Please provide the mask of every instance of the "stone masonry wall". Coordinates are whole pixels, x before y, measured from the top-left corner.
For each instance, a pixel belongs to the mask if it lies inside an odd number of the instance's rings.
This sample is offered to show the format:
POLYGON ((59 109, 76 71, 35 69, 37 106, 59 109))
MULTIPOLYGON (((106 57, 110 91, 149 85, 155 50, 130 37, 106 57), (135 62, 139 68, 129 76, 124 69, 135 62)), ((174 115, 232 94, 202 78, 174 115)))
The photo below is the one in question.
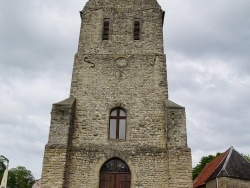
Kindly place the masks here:
POLYGON ((45 188, 63 188, 65 184, 65 176, 66 172, 67 156, 68 151, 65 147, 65 149, 51 148, 45 148, 45 152, 43 162, 42 181, 42 187, 45 188))
POLYGON ((167 106, 167 143, 169 158, 169 187, 176 187, 183 188, 192 187, 191 174, 192 174, 191 157, 191 150, 187 147, 187 142, 186 119, 185 108, 169 100, 166 102, 167 106))
POLYGON ((63 187, 65 183, 66 176, 68 164, 68 159, 69 155, 68 151, 71 145, 72 136, 74 125, 75 98, 69 98, 61 102, 53 105, 51 115, 51 122, 49 138, 48 144, 46 145, 43 163, 42 180, 42 184, 44 188, 50 188, 63 187))
MULTIPOLYGON (((165 101, 167 97, 166 58, 163 52, 162 11, 156 0, 130 0, 126 1, 122 0, 109 0, 105 1, 95 0, 90 0, 86 5, 82 13, 82 22, 78 52, 75 57, 71 89, 71 96, 76 98, 76 115, 75 126, 76 130, 72 142, 74 147, 88 146, 92 147, 101 143, 102 147, 108 146, 114 142, 108 139, 109 117, 111 109, 117 107, 121 107, 127 112, 127 127, 126 142, 122 141, 118 142, 121 148, 130 149, 141 146, 146 147, 156 147, 165 148, 166 142, 166 122, 165 101), (135 18, 141 20, 141 38, 138 42, 133 40, 133 26, 135 18), (102 40, 103 19, 110 18, 110 38, 106 41, 102 40)), ((112 147, 119 147, 114 143, 112 147)))
POLYGON ((76 150, 72 151, 71 156, 71 164, 75 168, 71 168, 68 172, 68 180, 67 187, 84 187, 99 188, 99 179, 100 169, 103 164, 109 159, 116 156, 125 161, 129 165, 131 172, 132 179, 131 182, 131 188, 150 188, 154 187, 161 188, 168 188, 168 174, 166 170, 167 168, 166 152, 159 151, 153 153, 150 151, 138 152, 125 152, 101 150, 97 151, 94 148, 92 151, 88 149, 89 150, 76 150))
POLYGON ((185 108, 176 106, 178 107, 167 107, 167 136, 168 146, 169 148, 174 147, 187 147, 187 138, 186 123, 186 119, 185 108))
POLYGON ((114 56, 103 55, 101 56, 92 56, 88 58, 96 65, 93 68, 81 59, 76 61, 75 65, 72 88, 72 95, 77 98, 76 108, 75 133, 73 137, 73 145, 79 147, 88 145, 92 147, 93 145, 101 143, 103 147, 110 144, 115 141, 108 139, 109 117, 110 111, 115 107, 120 107, 124 108, 127 114, 127 128, 126 141, 119 142, 122 148, 128 147, 132 149, 140 145, 165 148, 166 144, 166 133, 165 129, 166 125, 165 101, 167 96, 165 70, 165 56, 147 56, 139 55, 135 56, 131 55, 126 58, 126 66, 121 67, 114 56))
POLYGON ((222 177, 218 178, 216 182, 216 179, 214 179, 206 183, 206 188, 217 188, 217 182, 218 180, 218 188, 249 188, 250 186, 250 182, 249 180, 245 180, 234 178, 225 177, 222 177))
POLYGON ((99 173, 101 165, 107 160, 113 157, 118 157, 122 159, 126 162, 131 161, 132 184, 131 188, 149 188, 154 186, 163 188, 168 186, 168 156, 166 148, 166 105, 165 103, 167 96, 166 67, 164 55, 129 55, 121 57, 118 55, 89 55, 87 60, 94 64, 86 63, 86 57, 76 57, 72 85, 71 95, 76 97, 76 108, 75 131, 72 141, 70 166, 75 168, 69 168, 67 183, 67 187, 89 187, 94 188, 99 186, 99 173), (108 138, 109 124, 109 117, 110 111, 115 107, 121 107, 126 110, 127 120, 126 140, 112 140, 108 138), (125 60, 120 64, 120 59, 125 60), (89 169, 96 169, 96 171, 88 170, 89 169))
POLYGON ((53 104, 51 115, 51 123, 49 137, 49 141, 47 145, 48 146, 59 145, 65 148, 68 146, 71 140, 72 134, 74 131, 72 130, 74 126, 73 126, 75 107, 75 99, 73 98, 69 98, 57 104, 53 104))
POLYGON ((248 180, 237 179, 235 178, 221 177, 223 178, 219 178, 218 183, 219 181, 219 188, 249 188, 250 186, 250 181, 248 180))
POLYGON ((90 0, 83 9, 82 14, 82 23, 79 42, 78 54, 149 54, 162 54, 163 50, 162 15, 162 11, 156 0, 105 0, 107 1, 99 0, 90 0), (133 41, 133 29, 134 19, 140 19, 142 31, 141 34, 141 40, 137 41, 133 41), (102 40, 103 21, 106 17, 110 19, 110 36, 109 40, 102 40))
POLYGON ((169 188, 189 188, 193 187, 192 180, 192 175, 191 156, 191 151, 189 148, 185 147, 175 147, 173 148, 169 148, 168 151, 169 158, 168 156, 169 162, 169 188))

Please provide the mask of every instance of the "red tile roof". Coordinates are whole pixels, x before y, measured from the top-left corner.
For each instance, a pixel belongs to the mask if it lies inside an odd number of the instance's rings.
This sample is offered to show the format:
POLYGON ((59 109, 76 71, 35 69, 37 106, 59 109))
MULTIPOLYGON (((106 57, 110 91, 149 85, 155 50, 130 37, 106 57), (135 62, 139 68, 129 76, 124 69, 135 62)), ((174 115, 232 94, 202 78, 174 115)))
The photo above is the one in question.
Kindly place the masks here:
POLYGON ((198 188, 198 187, 206 184, 206 180, 211 176, 221 163, 228 153, 229 152, 229 148, 228 150, 221 154, 212 161, 206 165, 202 171, 197 177, 194 181, 193 186, 193 188, 198 188))

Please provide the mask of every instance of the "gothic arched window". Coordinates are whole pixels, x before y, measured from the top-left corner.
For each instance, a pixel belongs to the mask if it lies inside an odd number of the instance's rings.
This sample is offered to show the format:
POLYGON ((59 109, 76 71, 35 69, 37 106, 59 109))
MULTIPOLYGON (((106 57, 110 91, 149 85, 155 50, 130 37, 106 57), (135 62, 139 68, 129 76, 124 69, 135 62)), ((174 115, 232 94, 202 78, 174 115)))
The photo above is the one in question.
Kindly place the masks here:
POLYGON ((126 115, 125 111, 119 108, 115 108, 117 109, 112 110, 110 114, 109 131, 109 138, 112 139, 126 139, 126 115))

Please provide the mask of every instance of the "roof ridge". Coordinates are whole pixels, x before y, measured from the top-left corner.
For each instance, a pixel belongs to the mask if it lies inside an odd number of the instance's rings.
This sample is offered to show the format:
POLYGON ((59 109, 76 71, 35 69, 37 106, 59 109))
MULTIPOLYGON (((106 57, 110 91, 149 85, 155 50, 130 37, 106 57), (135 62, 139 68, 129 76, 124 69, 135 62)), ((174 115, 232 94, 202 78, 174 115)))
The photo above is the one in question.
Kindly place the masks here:
MULTIPOLYGON (((216 176, 217 178, 224 169, 228 175, 228 172, 226 171, 226 167, 228 163, 231 156, 233 150, 234 150, 233 146, 229 148, 226 152, 229 150, 228 154, 226 155, 226 159, 224 164, 220 171, 219 172, 216 176)), ((224 161, 224 160, 225 159, 221 160, 224 161)), ((219 166, 221 164, 220 162, 219 166)))

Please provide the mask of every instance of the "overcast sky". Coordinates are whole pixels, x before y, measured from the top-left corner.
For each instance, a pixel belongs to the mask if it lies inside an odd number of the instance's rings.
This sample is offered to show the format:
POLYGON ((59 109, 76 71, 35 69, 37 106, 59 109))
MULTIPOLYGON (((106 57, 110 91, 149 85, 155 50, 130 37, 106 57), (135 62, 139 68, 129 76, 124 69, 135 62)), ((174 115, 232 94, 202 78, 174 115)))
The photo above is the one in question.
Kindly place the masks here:
MULTIPOLYGON (((186 107, 188 138, 188 143, 192 150, 193 166, 197 164, 202 156, 224 151, 233 145, 240 153, 250 154, 250 19, 250 0, 157 0, 166 12, 164 28, 164 44, 167 57, 169 91, 170 99, 186 107)), ((77 49, 80 25, 80 13, 87 0, 24 0, 0 0, 0 149, 0 154, 10 159, 10 167, 24 166, 30 170, 36 178, 40 178, 45 143, 47 143, 50 123, 50 113, 52 104, 61 101, 69 96, 73 59, 77 49)))

